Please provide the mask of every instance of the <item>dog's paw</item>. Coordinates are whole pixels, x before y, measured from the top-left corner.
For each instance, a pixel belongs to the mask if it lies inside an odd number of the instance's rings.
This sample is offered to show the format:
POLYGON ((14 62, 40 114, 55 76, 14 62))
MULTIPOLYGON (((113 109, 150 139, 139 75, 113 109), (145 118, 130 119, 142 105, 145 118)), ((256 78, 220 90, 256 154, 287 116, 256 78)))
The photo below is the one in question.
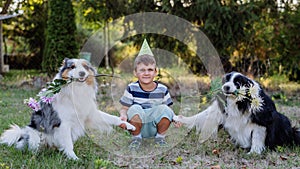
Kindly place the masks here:
POLYGON ((252 154, 256 153, 257 154, 261 154, 265 149, 265 147, 263 146, 251 146, 251 148, 249 152, 246 154, 252 154))
POLYGON ((74 156, 68 156, 67 155, 68 159, 73 160, 79 160, 79 159, 76 155, 74 156))
POLYGON ((79 159, 76 155, 74 151, 64 151, 64 152, 68 159, 75 160, 79 160, 79 159))
POLYGON ((69 159, 74 160, 79 160, 79 159, 76 155, 74 156, 68 156, 69 159))

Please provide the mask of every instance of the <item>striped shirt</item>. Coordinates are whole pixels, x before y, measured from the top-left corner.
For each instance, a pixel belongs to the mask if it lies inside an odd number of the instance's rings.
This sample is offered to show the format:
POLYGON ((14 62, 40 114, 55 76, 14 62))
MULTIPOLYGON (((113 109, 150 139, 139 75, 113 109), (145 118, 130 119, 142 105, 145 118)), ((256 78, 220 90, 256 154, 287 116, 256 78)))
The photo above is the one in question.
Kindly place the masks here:
POLYGON ((157 86, 156 87, 153 91, 144 91, 140 86, 139 82, 138 81, 136 82, 130 83, 124 93, 120 100, 120 103, 125 106, 129 107, 132 105, 137 104, 141 105, 144 109, 154 107, 152 106, 158 105, 165 104, 169 106, 173 104, 173 102, 171 98, 167 87, 164 85, 160 83, 156 82, 157 86))

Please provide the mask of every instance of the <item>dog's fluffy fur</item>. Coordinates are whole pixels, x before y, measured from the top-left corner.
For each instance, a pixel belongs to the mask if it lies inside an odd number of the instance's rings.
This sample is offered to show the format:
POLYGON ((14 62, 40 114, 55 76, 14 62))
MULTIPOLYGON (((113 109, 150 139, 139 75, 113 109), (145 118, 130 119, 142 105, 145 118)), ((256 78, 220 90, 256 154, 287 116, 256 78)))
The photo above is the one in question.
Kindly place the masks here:
POLYGON ((255 81, 237 72, 232 72, 224 75, 222 90, 225 101, 225 108, 216 98, 213 102, 207 109, 191 117, 178 116, 174 119, 187 125, 189 128, 196 127, 197 131, 201 131, 202 136, 202 140, 204 140, 211 136, 212 134, 217 132, 218 126, 223 126, 225 130, 229 133, 233 142, 240 147, 250 149, 250 153, 255 153, 260 154, 265 148, 274 149, 278 146, 289 145, 300 145, 300 130, 292 126, 288 118, 282 114, 278 113, 274 103, 266 94, 259 84, 255 81), (237 99, 236 91, 243 87, 255 86, 258 90, 258 96, 262 99, 262 103, 259 109, 255 109, 251 108, 251 96, 245 96, 249 98, 237 99))
POLYGON ((50 104, 40 102, 40 110, 33 112, 30 124, 21 129, 18 125, 12 125, 10 129, 6 130, 1 136, 0 142, 10 146, 15 145, 16 148, 21 149, 27 146, 31 150, 35 151, 43 145, 53 146, 64 152, 67 157, 71 159, 78 159, 73 150, 73 144, 78 138, 84 135, 87 128, 96 129, 103 132, 109 132, 113 130, 112 126, 118 126, 124 123, 128 130, 135 130, 135 127, 128 123, 120 120, 120 118, 103 112, 97 109, 96 97, 97 85, 95 78, 96 72, 94 68, 86 60, 80 59, 65 59, 62 66, 54 79, 63 79, 67 80, 72 78, 76 80, 64 86, 61 90, 55 97, 54 101, 50 104))

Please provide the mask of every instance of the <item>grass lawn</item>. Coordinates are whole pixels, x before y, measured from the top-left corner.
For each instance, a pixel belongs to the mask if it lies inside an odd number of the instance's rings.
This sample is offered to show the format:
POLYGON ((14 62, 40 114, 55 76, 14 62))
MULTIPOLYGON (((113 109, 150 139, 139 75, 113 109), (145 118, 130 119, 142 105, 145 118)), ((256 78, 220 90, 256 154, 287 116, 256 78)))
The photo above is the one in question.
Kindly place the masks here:
MULTIPOLYGON (((110 168, 115 166, 112 163, 106 160, 108 153, 95 144, 92 140, 87 137, 83 137, 76 142, 75 146, 75 150, 78 155, 82 159, 78 161, 66 160, 65 156, 57 150, 53 149, 44 149, 38 152, 34 153, 27 150, 21 151, 14 149, 14 147, 9 147, 4 145, 0 145, 1 154, 0 155, 0 168, 68 168, 100 168, 105 166, 110 168)), ((8 128, 10 124, 17 124, 23 126, 29 124, 31 111, 27 106, 23 104, 23 100, 36 95, 36 93, 39 91, 35 89, 27 89, 12 87, 0 86, 0 117, 1 121, 0 126, 0 131, 1 133, 8 128)))
MULTIPOLYGON (((169 131, 167 137, 170 147, 162 149, 153 146, 153 139, 145 140, 139 152, 131 152, 126 149, 130 140, 130 134, 117 128, 112 135, 104 135, 90 130, 86 136, 81 138, 75 143, 75 152, 80 159, 79 161, 67 160, 62 153, 55 149, 44 148, 37 152, 31 152, 27 150, 20 151, 5 145, 0 145, 0 169, 3 168, 300 168, 300 147, 278 147, 276 151, 266 151, 261 155, 248 155, 246 150, 235 147, 229 140, 228 134, 221 129, 217 137, 212 138, 203 144, 199 144, 197 135, 194 130, 188 130, 184 127, 177 129, 172 126, 169 131)), ((23 104, 23 100, 34 96, 38 93, 39 89, 27 87, 22 87, 6 82, 0 84, 0 134, 12 124, 17 124, 21 126, 25 126, 29 123, 31 111, 27 106, 23 104)), ((286 115, 291 119, 293 124, 299 127, 300 120, 299 100, 299 96, 287 96, 283 94, 276 103, 278 110, 286 115)), ((190 112, 197 113, 200 102, 196 99, 192 97, 184 97, 184 100, 175 103, 176 112, 190 112), (199 104, 192 104, 196 102, 199 104)), ((99 106, 101 110, 111 113, 115 113, 118 111, 114 106, 115 103, 109 98, 108 93, 100 85, 100 92, 98 96, 99 106)))

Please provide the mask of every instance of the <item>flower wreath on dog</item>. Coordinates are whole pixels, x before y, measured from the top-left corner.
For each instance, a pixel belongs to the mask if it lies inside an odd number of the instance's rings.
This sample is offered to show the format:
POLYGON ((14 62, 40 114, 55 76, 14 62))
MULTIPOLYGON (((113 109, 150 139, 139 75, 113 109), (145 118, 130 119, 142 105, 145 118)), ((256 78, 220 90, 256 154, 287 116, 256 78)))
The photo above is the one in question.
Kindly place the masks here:
POLYGON ((29 99, 25 99, 24 101, 24 105, 25 104, 33 110, 36 111, 40 110, 40 102, 51 104, 53 101, 57 93, 59 93, 62 87, 72 82, 74 79, 67 80, 59 79, 55 79, 53 82, 49 83, 47 88, 43 88, 37 95, 37 98, 34 98, 30 97, 29 99))

